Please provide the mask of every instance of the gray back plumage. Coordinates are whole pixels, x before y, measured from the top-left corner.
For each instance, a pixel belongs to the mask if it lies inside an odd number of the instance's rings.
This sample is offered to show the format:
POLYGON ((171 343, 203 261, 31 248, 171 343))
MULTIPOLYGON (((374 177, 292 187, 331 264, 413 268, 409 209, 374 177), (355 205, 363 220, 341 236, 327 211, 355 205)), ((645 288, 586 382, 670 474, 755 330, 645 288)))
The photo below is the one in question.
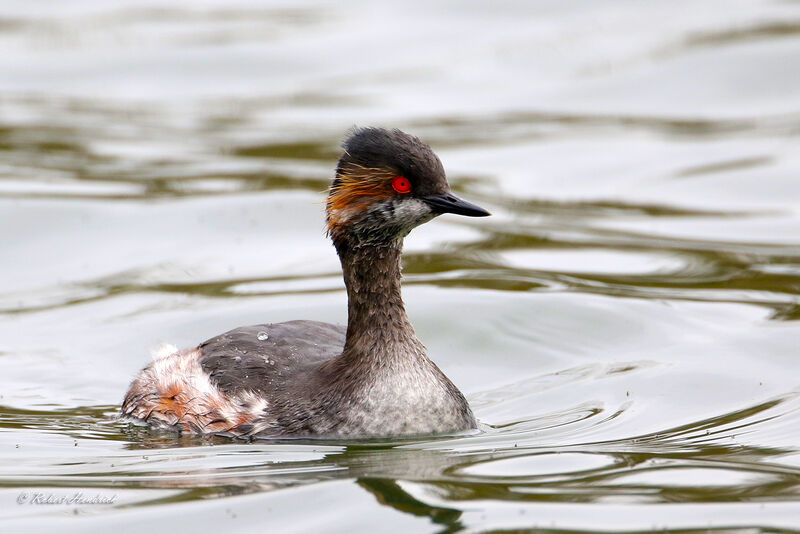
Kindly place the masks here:
POLYGON ((283 378, 289 373, 294 373, 306 366, 319 363, 341 354, 344 346, 346 328, 340 325, 304 320, 297 320, 281 323, 253 325, 237 328, 210 339, 199 345, 201 365, 211 378, 211 382, 224 393, 234 395, 246 390, 256 392, 268 398, 275 393, 274 385, 279 376, 283 378))

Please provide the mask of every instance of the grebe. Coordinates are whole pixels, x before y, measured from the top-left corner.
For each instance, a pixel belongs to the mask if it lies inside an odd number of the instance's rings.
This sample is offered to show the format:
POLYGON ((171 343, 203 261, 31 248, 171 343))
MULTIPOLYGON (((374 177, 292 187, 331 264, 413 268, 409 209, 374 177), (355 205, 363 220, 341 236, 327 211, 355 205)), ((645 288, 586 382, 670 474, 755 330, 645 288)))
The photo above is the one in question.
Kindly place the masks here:
POLYGON ((341 261, 348 300, 348 327, 307 320, 239 327, 188 349, 167 351, 145 368, 132 383, 122 404, 122 415, 155 426, 202 434, 218 434, 243 438, 293 436, 364 437, 403 436, 453 432, 476 428, 476 421, 464 396, 428 357, 407 316, 401 296, 401 254, 403 239, 411 229, 445 212, 475 217, 490 215, 486 210, 452 195, 441 162, 426 143, 397 129, 364 128, 355 130, 345 143, 326 202, 327 229, 341 261))

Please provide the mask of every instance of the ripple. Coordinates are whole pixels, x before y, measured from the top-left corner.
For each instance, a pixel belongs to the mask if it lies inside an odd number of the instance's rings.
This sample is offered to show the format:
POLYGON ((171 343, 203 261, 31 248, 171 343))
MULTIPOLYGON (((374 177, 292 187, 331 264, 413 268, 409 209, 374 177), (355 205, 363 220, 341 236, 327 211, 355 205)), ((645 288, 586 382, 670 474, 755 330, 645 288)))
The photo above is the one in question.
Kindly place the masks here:
POLYGON ((541 477, 599 470, 613 465, 617 463, 614 459, 602 454, 573 453, 566 452, 562 453, 548 453, 532 454, 524 457, 503 459, 473 464, 462 470, 462 474, 475 476, 490 477, 520 478, 541 477))
POLYGON ((740 466, 728 468, 718 467, 684 467, 662 466, 655 466, 620 475, 609 484, 642 487, 675 488, 700 488, 705 491, 715 492, 715 488, 742 488, 748 486, 760 486, 774 482, 777 478, 766 474, 749 471, 740 466))
POLYGON ((703 46, 712 46, 734 44, 743 41, 747 42, 759 39, 770 39, 790 37, 800 34, 800 21, 784 20, 774 20, 772 21, 763 21, 753 24, 712 32, 706 32, 690 35, 685 42, 686 47, 703 46))
POLYGON ((615 274, 640 275, 675 273, 685 268, 687 264, 681 257, 642 252, 594 249, 579 249, 561 250, 555 249, 525 250, 505 250, 499 257, 513 267, 539 270, 574 273, 615 274))

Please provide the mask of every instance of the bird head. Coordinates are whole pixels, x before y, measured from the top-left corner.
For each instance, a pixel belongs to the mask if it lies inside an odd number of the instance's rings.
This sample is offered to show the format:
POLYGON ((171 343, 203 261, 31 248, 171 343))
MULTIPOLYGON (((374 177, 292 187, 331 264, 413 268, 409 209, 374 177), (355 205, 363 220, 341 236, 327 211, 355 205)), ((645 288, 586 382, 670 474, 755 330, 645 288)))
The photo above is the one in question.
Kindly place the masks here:
POLYGON ((388 245, 399 242, 415 227, 445 212, 468 216, 489 216, 489 212, 454 195, 451 191, 441 162, 429 146, 416 137, 396 129, 390 130, 379 128, 358 128, 343 143, 344 152, 337 165, 336 174, 329 191, 326 207, 326 214, 328 233, 336 244, 345 242, 355 245, 388 245))

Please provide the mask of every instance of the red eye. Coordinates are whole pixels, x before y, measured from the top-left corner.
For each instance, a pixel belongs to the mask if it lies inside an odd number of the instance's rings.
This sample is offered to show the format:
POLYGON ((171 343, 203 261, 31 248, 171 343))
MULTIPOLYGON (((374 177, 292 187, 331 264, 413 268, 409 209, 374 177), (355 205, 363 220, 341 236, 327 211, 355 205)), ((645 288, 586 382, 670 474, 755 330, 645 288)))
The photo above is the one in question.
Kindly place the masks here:
POLYGON ((412 188, 410 181, 406 178, 402 176, 398 176, 393 179, 392 184, 393 189, 397 192, 402 194, 406 194, 411 192, 412 188))

